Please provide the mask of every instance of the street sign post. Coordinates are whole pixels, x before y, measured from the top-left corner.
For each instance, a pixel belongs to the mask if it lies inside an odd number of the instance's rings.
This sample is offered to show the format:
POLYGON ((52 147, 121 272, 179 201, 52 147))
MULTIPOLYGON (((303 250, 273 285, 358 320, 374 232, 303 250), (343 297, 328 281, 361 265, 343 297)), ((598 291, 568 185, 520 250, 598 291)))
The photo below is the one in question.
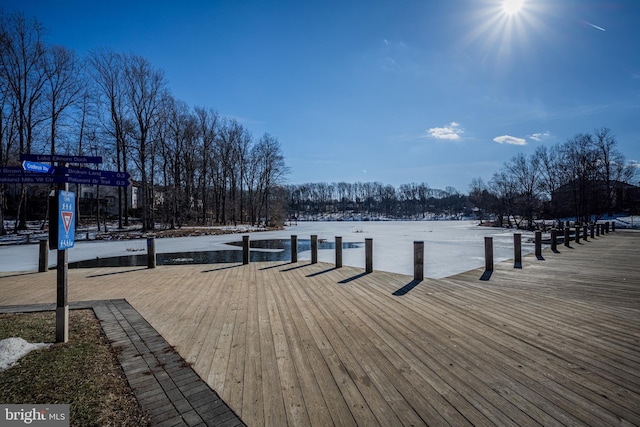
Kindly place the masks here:
POLYGON ((68 191, 68 183, 92 185, 126 187, 130 184, 130 176, 127 172, 91 170, 93 169, 68 167, 68 163, 89 163, 98 164, 102 163, 102 157, 86 156, 44 155, 21 154, 22 167, 0 167, 0 184, 57 184, 58 191, 53 191, 50 197, 49 214, 49 241, 51 249, 57 249, 57 288, 56 311, 56 342, 68 342, 69 307, 67 297, 68 261, 67 249, 74 247, 75 239, 75 194, 68 191), (57 166, 52 165, 57 162, 57 166))

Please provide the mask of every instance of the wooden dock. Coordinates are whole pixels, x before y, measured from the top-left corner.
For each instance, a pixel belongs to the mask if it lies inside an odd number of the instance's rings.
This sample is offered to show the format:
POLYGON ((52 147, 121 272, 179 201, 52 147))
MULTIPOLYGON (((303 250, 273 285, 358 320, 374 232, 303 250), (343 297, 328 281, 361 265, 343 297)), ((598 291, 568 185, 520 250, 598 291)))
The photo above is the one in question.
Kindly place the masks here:
MULTIPOLYGON (((497 264, 490 280, 479 280, 484 271, 474 270, 450 278, 417 282, 408 276, 348 267, 336 269, 331 264, 285 263, 224 264, 146 268, 112 268, 69 270, 69 301, 124 298, 146 318, 249 426, 316 425, 408 426, 413 425, 541 425, 640 426, 640 232, 618 231, 568 248, 559 246, 560 253, 543 252, 544 261, 526 255, 522 269, 514 269, 512 261, 497 264)), ((54 271, 46 273, 0 273, 0 305, 55 302, 56 278, 54 271)))

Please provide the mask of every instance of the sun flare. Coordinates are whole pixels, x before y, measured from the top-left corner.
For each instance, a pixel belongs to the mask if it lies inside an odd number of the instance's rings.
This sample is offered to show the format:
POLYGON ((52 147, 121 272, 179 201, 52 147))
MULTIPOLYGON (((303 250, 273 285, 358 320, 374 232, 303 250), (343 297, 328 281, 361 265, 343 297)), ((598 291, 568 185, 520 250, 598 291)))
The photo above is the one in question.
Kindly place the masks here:
POLYGON ((524 3, 524 0, 503 0, 502 7, 503 12, 508 15, 512 15, 517 13, 521 10, 524 3))

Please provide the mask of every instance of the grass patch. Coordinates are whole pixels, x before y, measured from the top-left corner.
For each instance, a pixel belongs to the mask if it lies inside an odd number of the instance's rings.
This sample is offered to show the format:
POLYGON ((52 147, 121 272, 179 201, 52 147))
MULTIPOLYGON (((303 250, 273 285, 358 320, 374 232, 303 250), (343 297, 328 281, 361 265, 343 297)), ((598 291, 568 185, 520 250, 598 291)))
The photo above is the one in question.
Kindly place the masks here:
MULTIPOLYGON (((116 356, 92 310, 71 310, 69 316, 69 343, 56 343, 46 349, 33 351, 23 358, 14 366, 0 373, 0 402, 7 404, 70 404, 71 425, 132 426, 144 426, 149 424, 149 418, 138 403, 117 360, 116 356)), ((41 312, 17 314, 0 314, 0 338, 21 337, 30 342, 55 342, 55 312, 41 312)))

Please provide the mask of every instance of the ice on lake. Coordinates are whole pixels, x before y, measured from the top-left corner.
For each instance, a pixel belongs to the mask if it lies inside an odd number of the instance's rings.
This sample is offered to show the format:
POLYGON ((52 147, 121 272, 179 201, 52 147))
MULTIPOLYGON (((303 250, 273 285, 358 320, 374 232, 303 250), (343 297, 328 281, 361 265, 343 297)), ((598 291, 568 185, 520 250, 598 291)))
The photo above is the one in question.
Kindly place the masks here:
MULTIPOLYGON (((362 243, 362 245, 353 245, 343 250, 343 265, 365 268, 364 242, 367 237, 373 239, 373 269, 378 270, 413 275, 413 241, 423 241, 425 249, 425 277, 441 278, 484 266, 484 236, 493 236, 494 260, 498 262, 513 258, 513 233, 522 233, 523 253, 534 252, 533 233, 520 231, 478 226, 476 221, 365 221, 361 222, 300 222, 296 225, 286 226, 285 230, 224 235, 156 239, 156 253, 172 253, 205 251, 242 250, 238 247, 227 244, 240 241, 242 234, 248 234, 251 240, 280 239, 290 239, 291 235, 297 235, 299 240, 309 239, 311 235, 317 235, 320 240, 333 241, 336 236, 341 236, 344 243, 362 243)), ((146 239, 111 241, 77 241, 74 248, 68 250, 69 262, 111 257, 144 254, 146 250, 146 239)), ((0 271, 32 271, 38 269, 38 245, 0 246, 0 271)), ((335 253, 334 249, 319 249, 318 260, 322 262, 335 263, 335 253)), ((311 258, 310 250, 302 250, 297 259, 302 262, 311 258)), ((50 265, 55 265, 55 252, 50 252, 50 265)))

